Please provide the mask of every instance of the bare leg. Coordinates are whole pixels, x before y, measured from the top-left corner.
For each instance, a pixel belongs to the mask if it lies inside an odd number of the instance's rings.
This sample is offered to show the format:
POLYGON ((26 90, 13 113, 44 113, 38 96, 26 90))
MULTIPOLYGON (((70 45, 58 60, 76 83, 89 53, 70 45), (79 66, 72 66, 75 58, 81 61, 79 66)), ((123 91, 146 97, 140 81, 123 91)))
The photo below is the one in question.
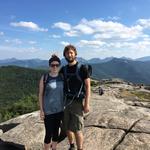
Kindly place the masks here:
POLYGON ((68 130, 67 133, 68 138, 69 142, 69 144, 73 144, 74 142, 74 133, 72 131, 68 130))
POLYGON ((52 150, 56 150, 57 144, 57 142, 52 141, 52 150))
POLYGON ((79 131, 75 133, 76 142, 78 150, 79 149, 83 149, 83 135, 82 131, 79 131))
POLYGON ((48 144, 44 143, 44 150, 50 150, 51 143, 48 144))

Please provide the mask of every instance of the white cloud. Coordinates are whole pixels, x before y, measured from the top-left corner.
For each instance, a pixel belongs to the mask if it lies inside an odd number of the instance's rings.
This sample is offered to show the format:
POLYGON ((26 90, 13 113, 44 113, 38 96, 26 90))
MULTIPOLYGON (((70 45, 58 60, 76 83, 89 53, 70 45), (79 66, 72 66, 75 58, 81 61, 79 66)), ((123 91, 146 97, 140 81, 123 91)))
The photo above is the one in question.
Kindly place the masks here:
MULTIPOLYGON (((94 29, 95 33, 100 34, 98 35, 102 34, 102 39, 104 36, 104 38, 108 37, 113 38, 117 38, 129 40, 137 38, 141 36, 142 34, 142 27, 138 25, 139 26, 128 27, 120 23, 116 22, 109 21, 95 20, 87 21, 87 20, 85 21, 87 25, 88 25, 94 29)), ((96 36, 95 36, 96 38, 98 37, 96 36)))
POLYGON ((41 48, 32 47, 28 47, 24 48, 25 47, 20 48, 22 47, 8 46, 0 45, 0 53, 1 51, 0 59, 9 58, 16 57, 14 58, 20 59, 24 59, 39 58, 48 59, 49 53, 49 51, 44 50, 41 48))
POLYGON ((106 45, 98 48, 96 47, 81 47, 81 49, 78 45, 79 49, 78 52, 79 56, 87 59, 96 57, 97 58, 104 58, 112 56, 117 57, 123 57, 123 56, 131 58, 137 58, 146 56, 150 56, 150 47, 149 43, 122 43, 111 43, 110 45, 106 45))
POLYGON ((23 44, 29 44, 33 45, 37 43, 36 41, 29 41, 23 42, 22 40, 18 39, 6 39, 5 42, 6 43, 10 45, 17 45, 15 46, 23 44))
POLYGON ((110 43, 109 45, 111 48, 112 46, 115 47, 118 45, 121 45, 119 46, 127 49, 131 49, 139 51, 140 50, 145 50, 143 49, 147 50, 146 49, 150 51, 150 38, 144 38, 144 39, 139 41, 133 42, 125 42, 121 43, 123 42, 118 43, 120 42, 110 43))
POLYGON ((84 40, 80 40, 80 42, 78 44, 79 47, 87 47, 96 48, 100 48, 100 47, 105 45, 105 42, 99 41, 92 41, 84 40))
MULTIPOLYGON (((150 27, 150 19, 140 19, 131 26, 128 25, 128 26, 118 21, 118 19, 112 18, 111 19, 111 16, 109 21, 107 21, 103 19, 95 19, 91 20, 83 19, 75 24, 74 25, 66 22, 58 22, 54 23, 53 28, 57 28, 62 29, 63 33, 62 35, 58 34, 51 34, 50 37, 53 38, 60 38, 64 37, 63 41, 59 39, 55 41, 59 41, 62 47, 70 44, 69 42, 73 43, 75 45, 79 48, 79 56, 86 58, 96 57, 100 57, 102 58, 112 56, 119 57, 123 56, 135 58, 150 55, 150 36, 148 32, 147 32, 150 27)), ((19 47, 19 43, 21 48, 23 42, 15 39, 16 40, 6 40, 7 45, 19 47), (11 44, 13 43, 17 45, 15 45, 11 44)), ((20 26, 28 28, 33 30, 34 29, 39 30, 39 25, 35 26, 31 24, 27 24, 23 26, 23 24, 13 24, 13 26, 20 26)), ((29 51, 29 52, 33 52, 32 54, 38 49, 34 47, 30 47, 30 49, 28 48, 26 52, 29 51)), ((36 41, 26 41, 27 44, 36 44, 36 41)), ((20 50, 22 54, 25 54, 25 48, 19 49, 18 47, 18 51, 20 50)), ((41 49, 39 53, 43 54, 42 50, 41 49)), ((57 45, 55 45, 56 47, 57 49, 57 45)), ((54 47, 51 49, 55 49, 54 47)), ((39 54, 38 56, 41 58, 39 54)), ((34 46, 36 45, 31 45, 34 46)))
POLYGON ((148 26, 150 22, 150 19, 146 20, 148 19, 140 19, 136 22, 139 24, 143 26, 148 26))
POLYGON ((85 19, 84 22, 84 23, 93 28, 95 32, 105 32, 103 31, 107 32, 105 31, 109 32, 107 31, 111 32, 110 31, 116 32, 115 31, 121 30, 125 28, 125 26, 117 22, 109 21, 105 21, 98 19, 91 20, 89 21, 85 19))
POLYGON ((35 52, 39 50, 40 49, 33 47, 23 48, 12 46, 14 47, 10 46, 12 47, 8 46, 0 46, 0 50, 5 51, 7 51, 7 54, 9 52, 13 52, 14 54, 17 53, 24 53, 24 57, 28 52, 30 53, 31 52, 35 52))
POLYGON ((12 39, 10 40, 6 39, 5 42, 9 44, 12 44, 19 45, 23 43, 20 39, 12 39))
POLYGON ((69 42, 61 41, 60 43, 64 46, 71 44, 69 42))
POLYGON ((93 29, 87 25, 85 24, 79 24, 76 26, 72 28, 76 30, 77 30, 84 34, 93 34, 94 33, 94 29, 93 29))
POLYGON ((40 49, 35 47, 31 47, 27 49, 28 52, 33 53, 40 51, 38 50, 40 49))
POLYGON ((47 30, 49 29, 41 28, 36 24, 32 22, 27 22, 21 21, 19 22, 14 22, 10 23, 11 26, 18 27, 22 27, 27 28, 33 31, 38 31, 45 32, 49 31, 47 30))
POLYGON ((73 26, 68 23, 59 22, 54 24, 54 28, 55 27, 59 28, 65 31, 64 34, 65 36, 72 37, 86 35, 93 36, 94 39, 102 39, 121 40, 125 40, 127 41, 132 40, 145 36, 143 32, 143 28, 140 23, 134 26, 129 27, 125 25, 118 22, 112 21, 105 21, 101 19, 86 20, 85 18, 81 20, 77 25, 73 26))
POLYGON ((144 50, 149 49, 150 52, 150 38, 149 40, 145 40, 141 41, 138 42, 133 45, 133 49, 140 50, 144 50))
POLYGON ((53 34, 52 37, 55 38, 61 38, 61 36, 59 35, 53 34))
POLYGON ((0 36, 3 36, 4 34, 4 32, 0 32, 0 36))
MULTIPOLYGON (((119 22, 113 20, 117 20, 120 18, 112 18, 111 17, 112 21, 105 21, 102 19, 95 19, 91 20, 83 19, 78 23, 74 25, 74 26, 68 23, 65 23, 70 25, 70 27, 67 31, 63 29, 64 31, 64 35, 69 37, 73 37, 78 36, 78 41, 75 42, 74 45, 77 45, 80 50, 81 47, 82 51, 81 56, 88 58, 89 57, 95 57, 103 55, 102 57, 114 56, 119 57, 123 56, 135 58, 140 57, 145 56, 145 54, 150 55, 150 38, 149 34, 144 30, 150 28, 150 19, 139 19, 134 25, 130 26, 128 26, 119 22), (88 53, 84 53, 85 48, 87 51, 88 49, 88 53)), ((62 41, 61 44, 66 45, 70 43, 62 41)))
POLYGON ((63 34, 69 37, 74 37, 79 36, 79 32, 75 31, 76 30, 73 30, 66 32, 63 34))
POLYGON ((141 25, 143 28, 149 28, 150 30, 150 19, 139 19, 137 22, 137 24, 141 25))
POLYGON ((58 22, 56 23, 51 27, 55 28, 59 28, 63 30, 67 31, 71 30, 71 25, 67 23, 62 22, 58 22))
POLYGON ((28 41, 29 44, 36 44, 38 42, 34 41, 28 41))
POLYGON ((96 39, 110 39, 112 36, 110 34, 106 33, 98 34, 100 33, 96 34, 93 36, 95 40, 96 39))

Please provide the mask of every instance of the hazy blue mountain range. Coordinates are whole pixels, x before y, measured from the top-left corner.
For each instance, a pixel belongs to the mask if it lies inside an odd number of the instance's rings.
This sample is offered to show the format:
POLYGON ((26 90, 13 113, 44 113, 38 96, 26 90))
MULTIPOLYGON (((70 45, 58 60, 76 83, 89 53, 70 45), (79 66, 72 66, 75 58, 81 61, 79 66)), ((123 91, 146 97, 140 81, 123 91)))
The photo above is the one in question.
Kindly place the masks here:
POLYGON ((47 68, 48 66, 48 60, 34 59, 19 60, 14 58, 12 58, 10 59, 0 60, 0 66, 4 66, 13 65, 22 67, 31 68, 44 68, 42 67, 47 68))
MULTIPOLYGON (((34 59, 30 59, 20 60, 15 58, 12 58, 8 59, 0 60, 0 66, 4 66, 13 65, 29 68, 47 68, 48 66, 48 60, 34 59)), ((108 62, 115 58, 116 57, 109 57, 102 59, 98 58, 94 58, 87 60, 80 57, 77 58, 79 62, 93 64, 108 62)), ((130 58, 125 57, 121 57, 120 59, 125 60, 140 61, 144 62, 149 61, 150 61, 150 56, 145 56, 147 57, 142 57, 134 60, 130 58)), ((63 65, 64 64, 66 63, 66 62, 64 58, 61 60, 63 65)))
POLYGON ((107 78, 121 78, 127 81, 130 81, 134 83, 139 83, 150 84, 150 61, 143 62, 137 61, 128 60, 115 58, 110 61, 103 63, 96 64, 92 64, 93 72, 93 77, 98 79, 107 78))
POLYGON ((135 60, 140 61, 146 62, 144 61, 150 61, 150 56, 145 56, 147 57, 142 57, 135 60))
POLYGON ((107 62, 113 59, 115 57, 108 57, 104 59, 97 58, 93 58, 87 61, 87 62, 91 64, 100 63, 107 62))
MULTIPOLYGON (((82 58, 77 58, 79 62, 91 64, 93 69, 93 73, 92 77, 95 78, 99 79, 106 78, 121 78, 135 83, 139 83, 150 84, 150 59, 149 61, 147 56, 146 59, 142 58, 141 57, 142 61, 132 60, 132 59, 124 57, 120 58, 109 57, 104 59, 95 58, 88 60, 86 60, 82 58)), ((33 59, 27 60, 18 60, 14 58, 11 59, 3 60, 0 61, 0 66, 14 65, 23 67, 28 68, 44 69, 48 69, 48 60, 33 59)), ((62 59, 62 64, 66 64, 65 59, 62 59)), ((137 59, 139 60, 141 58, 137 59)))

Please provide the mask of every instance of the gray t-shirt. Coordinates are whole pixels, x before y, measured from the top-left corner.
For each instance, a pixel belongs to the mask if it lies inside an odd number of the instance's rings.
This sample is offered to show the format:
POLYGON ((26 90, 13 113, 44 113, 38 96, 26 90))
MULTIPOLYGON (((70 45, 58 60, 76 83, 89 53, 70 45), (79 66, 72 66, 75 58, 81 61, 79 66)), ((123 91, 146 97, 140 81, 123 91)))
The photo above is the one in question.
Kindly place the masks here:
POLYGON ((63 111, 64 107, 63 98, 64 97, 63 92, 64 94, 63 89, 63 80, 61 76, 60 75, 56 77, 52 77, 48 75, 47 83, 46 83, 44 95, 44 104, 43 108, 46 115, 57 113, 63 111))

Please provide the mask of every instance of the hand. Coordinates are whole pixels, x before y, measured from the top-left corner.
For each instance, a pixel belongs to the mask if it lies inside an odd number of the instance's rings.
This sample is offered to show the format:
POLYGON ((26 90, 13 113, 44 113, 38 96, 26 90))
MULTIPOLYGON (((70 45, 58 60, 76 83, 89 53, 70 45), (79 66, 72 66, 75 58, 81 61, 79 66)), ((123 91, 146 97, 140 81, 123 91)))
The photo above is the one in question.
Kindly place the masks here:
POLYGON ((44 120, 45 116, 43 111, 40 111, 40 116, 41 120, 44 120))
POLYGON ((90 109, 89 105, 84 105, 83 108, 84 109, 84 113, 88 113, 90 110, 90 109))

